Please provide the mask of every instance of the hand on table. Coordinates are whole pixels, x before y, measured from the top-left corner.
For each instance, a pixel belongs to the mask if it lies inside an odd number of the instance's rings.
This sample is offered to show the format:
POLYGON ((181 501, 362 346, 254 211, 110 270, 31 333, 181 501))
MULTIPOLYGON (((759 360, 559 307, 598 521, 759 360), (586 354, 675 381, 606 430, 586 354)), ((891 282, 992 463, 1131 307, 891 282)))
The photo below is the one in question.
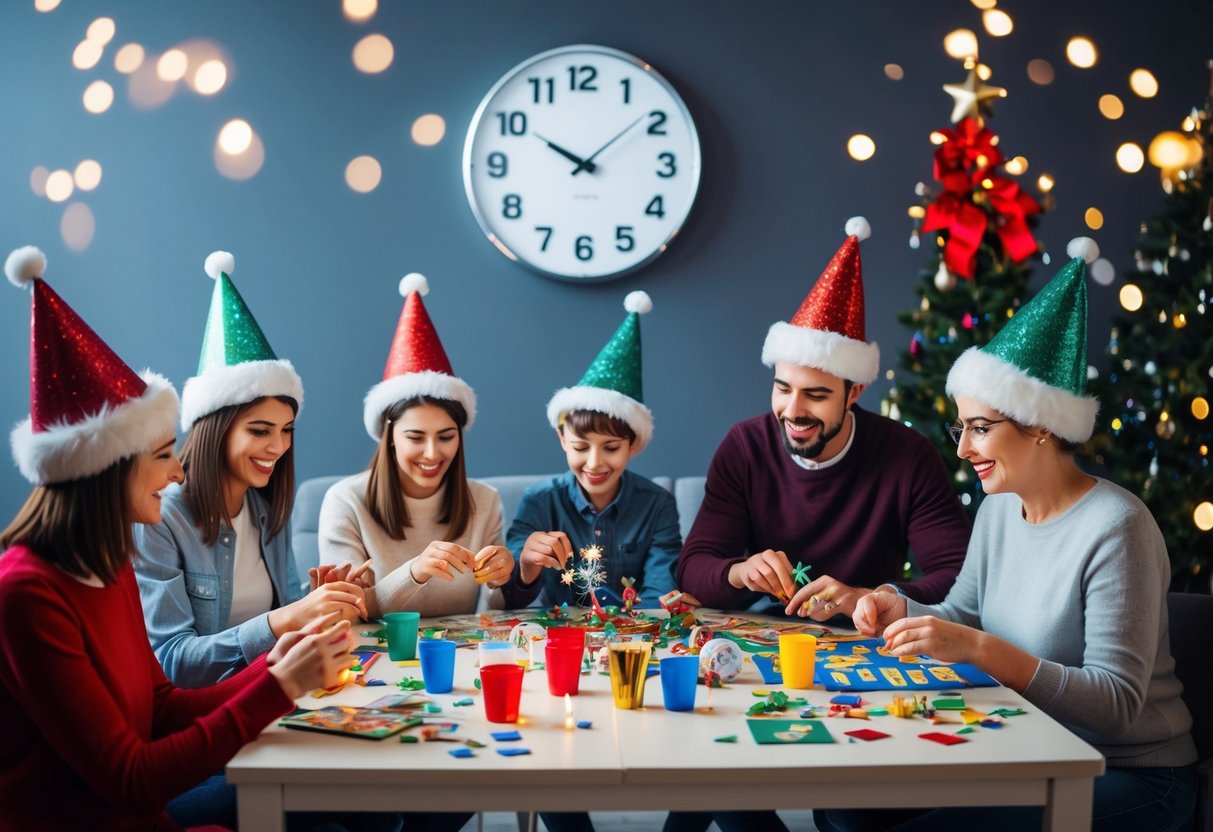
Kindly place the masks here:
POLYGON ((507 547, 499 545, 491 545, 483 548, 475 555, 475 574, 477 583, 487 583, 490 589, 495 589, 507 583, 513 571, 515 564, 512 554, 507 547))
POLYGON ((785 606, 785 614, 809 617, 818 621, 823 621, 839 614, 852 615, 860 598, 872 593, 872 589, 852 587, 828 575, 822 575, 797 590, 785 606))
POLYGON ((267 656, 269 670, 289 698, 295 699, 312 689, 334 687, 343 680, 345 672, 358 661, 351 653, 354 645, 349 622, 344 620, 330 624, 332 615, 315 618, 301 629, 290 632, 281 637, 267 656))
POLYGON ((451 572, 463 573, 475 570, 475 557, 471 551, 458 544, 442 541, 435 541, 430 543, 422 553, 409 561, 408 570, 414 581, 419 585, 423 585, 432 578, 438 578, 447 581, 453 581, 454 577, 451 572))
POLYGON ((906 599, 897 593, 877 590, 870 593, 859 599, 852 614, 854 626, 864 635, 877 635, 894 622, 904 618, 907 610, 906 599))
POLYGON ((687 592, 675 589, 661 596, 659 602, 661 607, 668 610, 672 606, 684 606, 689 609, 693 609, 702 606, 702 603, 694 596, 687 592))
POLYGON ((561 531, 535 531, 527 539, 519 556, 520 580, 525 584, 531 584, 538 579, 541 570, 547 568, 564 570, 573 553, 573 547, 567 535, 561 531))
POLYGON ((769 549, 751 556, 744 561, 731 565, 728 574, 728 582, 735 588, 744 588, 763 593, 771 594, 786 604, 797 591, 792 576, 792 568, 785 553, 769 549))
POLYGON ((883 636, 890 654, 898 656, 913 655, 928 655, 940 661, 978 663, 981 641, 985 634, 971 627, 930 616, 919 616, 911 618, 901 618, 884 629, 883 636))

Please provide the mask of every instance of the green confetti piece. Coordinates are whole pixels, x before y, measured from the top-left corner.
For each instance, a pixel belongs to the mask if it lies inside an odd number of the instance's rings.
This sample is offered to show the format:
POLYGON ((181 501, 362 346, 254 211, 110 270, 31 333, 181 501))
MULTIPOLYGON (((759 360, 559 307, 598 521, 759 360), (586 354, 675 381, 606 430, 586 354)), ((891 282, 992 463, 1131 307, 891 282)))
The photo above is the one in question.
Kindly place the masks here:
POLYGON ((400 736, 400 743, 418 743, 420 739, 416 736, 411 734, 404 734, 400 736))
POLYGON ((884 716, 888 715, 888 711, 883 708, 871 708, 867 709, 867 713, 871 716, 884 716))
POLYGON ((735 743, 739 740, 737 735, 727 735, 721 737, 715 738, 714 742, 721 743, 735 743))
POLYGON ((438 705, 433 703, 429 703, 424 706, 424 710, 428 713, 442 713, 442 708, 438 705))
POLYGON ((457 700, 452 703, 455 707, 469 706, 473 704, 474 700, 470 698, 466 698, 457 700))
POLYGON ((972 733, 976 730, 970 726, 969 727, 965 727, 961 729, 956 732, 958 734, 965 734, 972 733))
POLYGON ((406 691, 420 690, 424 689, 424 682, 422 679, 411 677, 407 677, 396 683, 399 688, 406 691))
POLYGON ((476 690, 482 689, 481 688, 481 681, 479 677, 475 678, 473 683, 476 690))

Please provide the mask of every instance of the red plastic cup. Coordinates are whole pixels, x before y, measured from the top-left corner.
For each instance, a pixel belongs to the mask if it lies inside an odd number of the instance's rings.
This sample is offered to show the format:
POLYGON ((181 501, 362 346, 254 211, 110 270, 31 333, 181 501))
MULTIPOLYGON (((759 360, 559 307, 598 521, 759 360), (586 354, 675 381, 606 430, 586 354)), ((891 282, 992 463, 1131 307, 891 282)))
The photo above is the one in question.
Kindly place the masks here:
POLYGON ((548 641, 545 650, 546 669, 548 680, 549 692, 554 696, 577 695, 579 691, 579 683, 583 661, 584 649, 582 645, 570 639, 566 641, 548 641))
POLYGON ((563 644, 576 643, 579 647, 584 648, 586 637, 586 631, 580 628, 564 627, 550 628, 547 631, 547 640, 548 644, 558 643, 563 644))
POLYGON ((524 670, 520 665, 497 664, 480 668, 480 676, 487 720, 496 723, 514 723, 518 721, 521 692, 524 670))

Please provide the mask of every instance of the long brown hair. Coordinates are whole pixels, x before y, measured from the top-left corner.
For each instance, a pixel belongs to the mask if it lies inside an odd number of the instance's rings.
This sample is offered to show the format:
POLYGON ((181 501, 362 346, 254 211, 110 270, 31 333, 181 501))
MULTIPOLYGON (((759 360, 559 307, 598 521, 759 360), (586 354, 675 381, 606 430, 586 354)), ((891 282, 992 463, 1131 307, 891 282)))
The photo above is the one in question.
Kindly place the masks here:
POLYGON ((445 490, 440 521, 449 525, 449 539, 454 540, 462 536, 470 523, 474 508, 466 473, 463 436, 463 430, 467 423, 467 414, 463 405, 456 401, 425 396, 417 396, 396 403, 385 412, 378 445, 369 465, 369 475, 365 498, 367 507, 375 521, 395 540, 406 540, 405 529, 412 526, 405 500, 392 440, 392 425, 410 408, 423 405, 434 405, 445 411, 455 423, 459 439, 459 446, 443 478, 445 490))
MULTIPOLYGON (((230 525, 223 485, 226 462, 226 442, 230 431, 242 414, 269 397, 260 397, 248 403, 224 407, 196 420, 179 456, 187 477, 182 491, 185 503, 202 535, 203 545, 211 546, 218 536, 221 525, 230 525)), ((270 505, 268 533, 271 537, 281 532, 289 520, 293 507, 295 483, 294 454, 295 442, 277 461, 267 486, 257 490, 270 505)), ((289 406, 294 414, 298 412, 298 404, 294 398, 286 396, 272 396, 278 401, 289 406)))
POLYGON ((129 498, 129 481, 136 457, 126 457, 95 475, 67 482, 39 485, 31 493, 15 517, 0 535, 0 547, 6 548, 18 544, 25 544, 40 557, 78 578, 95 576, 107 584, 112 583, 128 562, 134 547, 129 498))

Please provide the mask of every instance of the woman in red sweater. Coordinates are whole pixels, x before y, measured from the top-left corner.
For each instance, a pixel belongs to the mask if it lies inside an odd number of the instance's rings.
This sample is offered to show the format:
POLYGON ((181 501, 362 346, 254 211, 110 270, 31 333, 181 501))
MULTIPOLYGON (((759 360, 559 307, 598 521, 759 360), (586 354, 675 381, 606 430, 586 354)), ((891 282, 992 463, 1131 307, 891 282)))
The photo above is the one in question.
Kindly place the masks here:
POLYGON ((238 749, 293 706, 293 699, 311 688, 331 686, 352 662, 348 621, 317 620, 302 631, 284 636, 270 653, 224 683, 194 691, 173 688, 151 652, 131 562, 131 524, 160 522, 160 490, 184 477, 173 448, 179 401, 168 381, 153 373, 134 374, 41 278, 46 258, 29 246, 10 255, 4 267, 9 280, 20 287, 33 284, 31 415, 14 429, 11 442, 19 469, 37 487, 0 537, 0 711, 9 717, 0 738, 0 829, 178 830, 164 810, 166 802, 217 772, 238 749))

